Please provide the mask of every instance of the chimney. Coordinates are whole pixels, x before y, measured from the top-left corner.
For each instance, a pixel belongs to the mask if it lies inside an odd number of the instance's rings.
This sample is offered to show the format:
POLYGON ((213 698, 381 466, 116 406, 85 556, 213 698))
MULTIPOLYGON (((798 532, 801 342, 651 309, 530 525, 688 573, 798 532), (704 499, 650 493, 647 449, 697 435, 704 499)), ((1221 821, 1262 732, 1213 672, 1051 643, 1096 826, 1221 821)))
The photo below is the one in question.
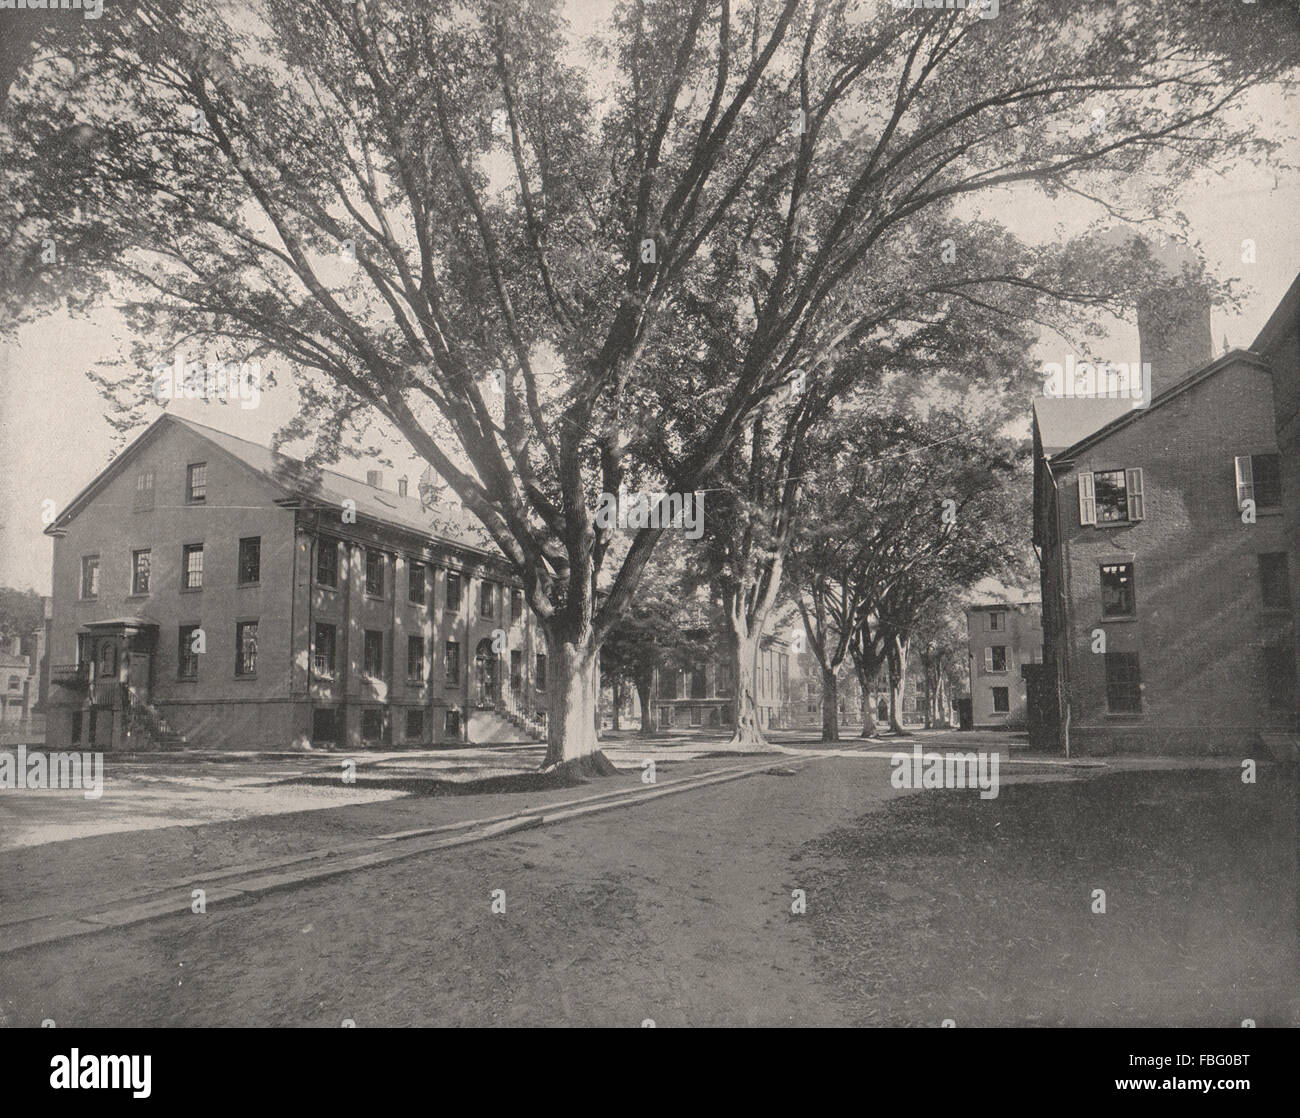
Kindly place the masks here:
POLYGON ((404 476, 398 480, 398 495, 404 497, 408 496, 408 478, 404 476))
POLYGON ((1137 311, 1141 363, 1151 366, 1151 394, 1155 397, 1213 358, 1210 302, 1207 292, 1192 285, 1175 282, 1151 292, 1139 299, 1137 311))
POLYGON ((368 470, 366 474, 366 481, 367 485, 382 490, 383 476, 382 470, 368 470))

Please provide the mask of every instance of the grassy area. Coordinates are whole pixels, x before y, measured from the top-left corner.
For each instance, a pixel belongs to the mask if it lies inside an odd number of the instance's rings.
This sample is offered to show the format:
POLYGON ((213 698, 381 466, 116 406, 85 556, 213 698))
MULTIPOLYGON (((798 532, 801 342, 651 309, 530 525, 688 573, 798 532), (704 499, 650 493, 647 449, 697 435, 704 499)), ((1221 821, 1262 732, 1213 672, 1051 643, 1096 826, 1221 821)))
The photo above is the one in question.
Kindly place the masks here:
POLYGON ((1248 1017, 1263 1025, 1300 1025, 1297 985, 1297 803, 1294 772, 1262 770, 1257 785, 1243 785, 1235 771, 1130 773, 1062 783, 1030 782, 1005 785, 998 799, 983 801, 972 793, 938 791, 907 797, 808 843, 796 858, 813 863, 817 895, 832 900, 810 908, 820 965, 859 1023, 933 1025, 950 1018, 958 1025, 1238 1025, 1248 1017), (1106 913, 1092 912, 1097 889, 1105 891, 1106 913))

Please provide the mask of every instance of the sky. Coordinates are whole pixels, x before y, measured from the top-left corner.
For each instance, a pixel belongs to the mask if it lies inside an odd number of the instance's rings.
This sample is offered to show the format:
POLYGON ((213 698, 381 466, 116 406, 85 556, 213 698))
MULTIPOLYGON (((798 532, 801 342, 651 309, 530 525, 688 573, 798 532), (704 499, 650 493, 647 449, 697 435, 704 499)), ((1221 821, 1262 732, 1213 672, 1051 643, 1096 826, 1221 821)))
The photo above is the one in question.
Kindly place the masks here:
MULTIPOLYGON (((85 373, 129 351, 130 329, 113 307, 103 306, 84 319, 61 312, 23 327, 11 343, 0 342, 0 585, 49 593, 52 540, 43 534, 45 500, 61 509, 108 464, 119 445, 104 416, 104 403, 85 373)), ((1207 172, 1182 187, 1177 201, 1189 224, 1192 240, 1218 278, 1239 280, 1245 297, 1235 312, 1214 311, 1212 322, 1216 354, 1226 338, 1232 346, 1249 346, 1300 270, 1300 179, 1245 167, 1224 175, 1207 172), (1254 262, 1243 261, 1244 241, 1254 241, 1254 262)), ((1042 243, 1081 232, 1100 215, 1096 208, 1068 196, 1051 203, 1022 191, 985 196, 977 205, 984 214, 1004 222, 1026 241, 1042 243)), ((257 408, 195 400, 174 400, 167 406, 177 414, 268 445, 277 429, 296 413, 296 397, 290 375, 280 375, 277 387, 263 389, 257 408)), ((1299 131, 1300 103, 1265 94, 1250 110, 1269 129, 1283 122, 1288 132, 1299 131)), ((1114 322, 1103 356, 1107 361, 1137 361, 1136 321, 1114 322)), ((417 480, 425 466, 400 443, 393 443, 393 471, 386 471, 386 486, 403 473, 417 480)), ((1044 338, 1037 356, 1044 361, 1063 360, 1061 339, 1044 338)), ((1283 160, 1300 166, 1300 143, 1291 143, 1280 153, 1283 160)), ((367 463, 345 461, 335 468, 361 478, 367 463)), ((1168 189, 1162 185, 1135 183, 1134 189, 1168 189)), ((157 361, 171 363, 175 354, 159 352, 157 361)), ((162 411, 151 406, 150 422, 162 411)), ((1030 401, 1025 399, 1026 433, 1030 401)))

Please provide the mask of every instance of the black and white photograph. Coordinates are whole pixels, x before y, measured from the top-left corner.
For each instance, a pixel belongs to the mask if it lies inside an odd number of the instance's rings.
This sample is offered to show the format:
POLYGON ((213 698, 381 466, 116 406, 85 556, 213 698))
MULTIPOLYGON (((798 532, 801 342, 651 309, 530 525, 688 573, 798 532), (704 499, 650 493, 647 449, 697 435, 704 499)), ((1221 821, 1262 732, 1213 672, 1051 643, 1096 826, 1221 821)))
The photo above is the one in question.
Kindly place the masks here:
POLYGON ((148 1098, 165 1062, 158 1029, 751 1028, 1230 1030, 1161 1044, 1131 1041, 1084 1086, 1100 1096, 1250 1092, 1249 1031, 1300 1027, 1300 4, 1288 0, 0 0, 0 1027, 52 1030, 34 1084, 148 1098))

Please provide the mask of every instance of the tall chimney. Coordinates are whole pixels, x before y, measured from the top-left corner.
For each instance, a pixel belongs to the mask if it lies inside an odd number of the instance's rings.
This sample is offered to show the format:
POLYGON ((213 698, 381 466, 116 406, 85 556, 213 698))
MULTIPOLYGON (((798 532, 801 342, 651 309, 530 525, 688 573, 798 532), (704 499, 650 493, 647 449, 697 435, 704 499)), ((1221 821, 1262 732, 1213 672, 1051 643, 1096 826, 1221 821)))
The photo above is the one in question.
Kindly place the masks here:
POLYGON ((368 470, 366 476, 366 484, 375 488, 382 488, 383 480, 383 475, 382 470, 368 470))
POLYGON ((408 478, 404 476, 398 480, 398 495, 404 497, 408 495, 408 478))
POLYGON ((1139 298, 1137 312, 1141 363, 1151 366, 1151 391, 1153 398, 1213 359, 1210 301, 1207 292, 1192 285, 1174 282, 1139 298))

